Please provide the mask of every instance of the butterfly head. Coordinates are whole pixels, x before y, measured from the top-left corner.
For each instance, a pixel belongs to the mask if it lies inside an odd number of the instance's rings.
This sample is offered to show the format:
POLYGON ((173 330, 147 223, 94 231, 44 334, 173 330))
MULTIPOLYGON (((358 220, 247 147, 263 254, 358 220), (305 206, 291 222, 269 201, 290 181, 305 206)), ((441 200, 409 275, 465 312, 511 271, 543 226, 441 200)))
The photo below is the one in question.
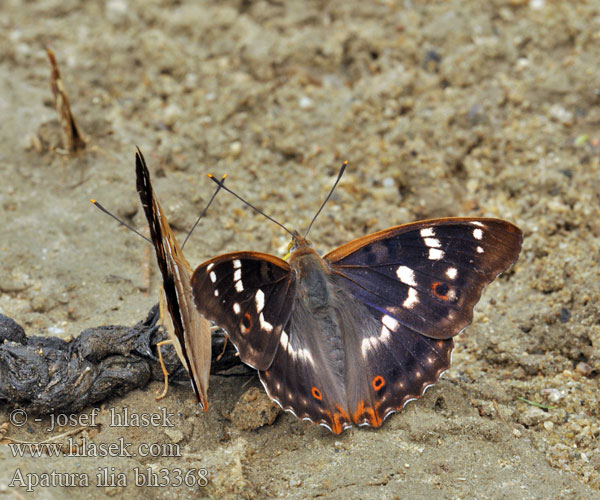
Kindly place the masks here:
POLYGON ((306 238, 302 236, 296 231, 294 230, 292 234, 292 239, 288 246, 288 252, 285 258, 286 261, 291 255, 297 251, 302 248, 308 248, 312 247, 312 243, 306 238))

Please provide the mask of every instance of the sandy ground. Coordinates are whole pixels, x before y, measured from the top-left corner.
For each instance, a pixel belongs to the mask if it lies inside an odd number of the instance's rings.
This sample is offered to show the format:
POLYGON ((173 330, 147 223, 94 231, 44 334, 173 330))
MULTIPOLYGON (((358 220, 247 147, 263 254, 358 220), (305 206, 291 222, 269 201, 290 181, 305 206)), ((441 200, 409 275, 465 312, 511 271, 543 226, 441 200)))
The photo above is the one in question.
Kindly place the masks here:
MULTIPOLYGON (((204 173, 229 174, 229 185, 291 228, 305 228, 345 158, 351 162, 347 174, 310 235, 318 250, 327 251, 355 237, 398 224, 436 216, 496 216, 518 223, 526 237, 518 264, 486 290, 471 325, 457 338, 452 367, 438 384, 378 430, 352 429, 339 436, 283 413, 271 424, 252 431, 250 420, 272 411, 255 380, 212 377, 210 412, 202 414, 188 385, 174 388, 160 404, 153 399, 159 383, 102 405, 94 427, 71 438, 127 446, 112 457, 18 457, 9 446, 0 446, 0 498, 186 498, 334 498, 493 499, 598 498, 600 487, 600 414, 598 383, 600 369, 599 242, 600 3, 592 1, 506 0, 296 2, 112 0, 101 2, 4 0, 0 6, 0 154, 2 177, 0 184, 0 311, 18 321, 29 332, 69 337, 100 324, 135 324, 158 298, 159 277, 147 244, 92 207, 87 200, 93 196, 137 228, 146 227, 134 186, 134 147, 139 144, 149 163, 156 191, 173 227, 182 238, 213 189, 204 173), (74 157, 59 154, 60 130, 52 103, 44 43, 55 50, 75 115, 90 141, 85 152, 74 157), (18 470, 24 481, 43 481, 42 472, 77 473, 89 479, 89 486, 8 488, 18 470), (121 413, 126 406, 132 414, 162 414, 157 426, 121 427, 110 421, 111 411, 121 413), (165 445, 151 456, 124 456, 144 444, 165 445), (149 469, 161 486, 136 487, 149 469)), ((285 232, 223 194, 185 249, 192 266, 221 252, 245 249, 281 254, 288 242, 285 232)), ((35 422, 32 416, 26 425, 2 427, 13 440, 67 442, 70 425, 47 432, 51 419, 35 422)), ((1 409, 0 424, 9 420, 9 410, 1 409)))

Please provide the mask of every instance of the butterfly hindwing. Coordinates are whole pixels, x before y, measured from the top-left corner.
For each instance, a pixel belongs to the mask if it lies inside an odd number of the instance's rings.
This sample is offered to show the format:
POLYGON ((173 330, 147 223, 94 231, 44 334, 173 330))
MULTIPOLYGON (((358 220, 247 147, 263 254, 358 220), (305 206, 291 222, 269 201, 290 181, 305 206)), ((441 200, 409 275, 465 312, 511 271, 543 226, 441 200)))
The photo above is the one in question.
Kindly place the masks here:
MULTIPOLYGON (((347 297, 345 301, 352 313, 339 311, 337 315, 340 319, 340 329, 344 331, 345 361, 344 378, 348 411, 354 424, 378 427, 390 413, 401 410, 407 402, 422 396, 426 388, 435 383, 443 372, 450 367, 453 339, 436 339, 424 336, 402 325, 390 316, 364 305, 353 297, 347 297)), ((343 279, 333 274, 332 282, 341 281, 344 287, 343 279)))
POLYGON ((379 316, 388 315, 405 327, 429 337, 442 339, 454 336, 472 321, 472 309, 479 299, 483 288, 515 261, 520 251, 522 234, 516 226, 499 219, 450 218, 425 221, 396 227, 356 240, 342 246, 325 256, 334 273, 345 279, 346 285, 357 299, 377 311, 379 316))
POLYGON ((290 315, 295 291, 295 278, 286 262, 270 255, 253 252, 240 252, 220 256, 206 262, 196 269, 192 277, 192 287, 197 309, 207 318, 222 326, 237 349, 243 362, 257 369, 266 369, 271 363, 280 340, 280 334, 290 315))
POLYGON ((324 425, 338 435, 345 428, 352 425, 346 402, 344 374, 344 342, 340 334, 339 321, 333 308, 328 307, 333 301, 340 305, 336 309, 341 312, 352 313, 352 309, 346 309, 342 295, 330 294, 328 285, 321 279, 322 275, 306 266, 303 281, 299 283, 290 318, 284 330, 281 334, 277 352, 269 368, 260 372, 260 379, 270 397, 278 402, 283 409, 293 412, 299 419, 308 419, 318 424, 324 425), (314 277, 318 283, 309 283, 314 277), (321 314, 315 312, 322 308, 321 314), (316 302, 314 297, 321 297, 316 302))

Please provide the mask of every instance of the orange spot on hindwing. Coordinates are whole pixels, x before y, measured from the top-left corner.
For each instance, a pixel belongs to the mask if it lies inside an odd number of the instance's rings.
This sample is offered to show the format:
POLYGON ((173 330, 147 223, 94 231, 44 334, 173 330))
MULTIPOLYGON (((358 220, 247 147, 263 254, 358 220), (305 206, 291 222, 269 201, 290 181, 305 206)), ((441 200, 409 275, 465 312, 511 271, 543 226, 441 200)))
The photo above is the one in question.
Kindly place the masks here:
POLYGON ((319 389, 318 389, 314 386, 313 386, 311 391, 314 398, 320 401, 322 400, 322 395, 319 389))
POLYGON ((344 408, 337 404, 336 405, 337 412, 334 412, 331 420, 332 426, 332 432, 336 434, 340 434, 344 429, 344 424, 350 424, 350 419, 344 408))
POLYGON ((372 386, 375 391, 379 391, 381 389, 385 386, 385 380, 382 376, 378 375, 373 378, 372 382, 372 386))
POLYGON ((365 406, 364 400, 361 400, 352 415, 353 422, 358 425, 365 423, 373 427, 377 427, 381 426, 382 422, 382 418, 377 414, 374 408, 369 406, 365 406))

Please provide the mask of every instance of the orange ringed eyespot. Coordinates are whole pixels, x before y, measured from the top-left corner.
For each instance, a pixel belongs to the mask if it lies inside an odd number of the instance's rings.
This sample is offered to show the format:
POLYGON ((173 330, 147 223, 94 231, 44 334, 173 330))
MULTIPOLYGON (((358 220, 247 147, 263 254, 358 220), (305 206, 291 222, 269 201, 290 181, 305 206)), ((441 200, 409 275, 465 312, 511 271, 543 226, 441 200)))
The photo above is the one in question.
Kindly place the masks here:
POLYGON ((378 375, 373 378, 372 382, 372 386, 375 391, 378 391, 385 386, 385 381, 383 377, 379 375, 378 375))
POLYGON ((319 401, 322 400, 322 395, 320 391, 320 390, 313 386, 312 389, 312 396, 319 401))
POLYGON ((436 282, 432 284, 431 288, 434 295, 439 298, 445 301, 449 299, 448 294, 450 290, 450 287, 445 283, 440 282, 436 282))

